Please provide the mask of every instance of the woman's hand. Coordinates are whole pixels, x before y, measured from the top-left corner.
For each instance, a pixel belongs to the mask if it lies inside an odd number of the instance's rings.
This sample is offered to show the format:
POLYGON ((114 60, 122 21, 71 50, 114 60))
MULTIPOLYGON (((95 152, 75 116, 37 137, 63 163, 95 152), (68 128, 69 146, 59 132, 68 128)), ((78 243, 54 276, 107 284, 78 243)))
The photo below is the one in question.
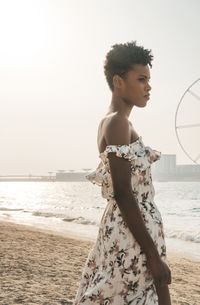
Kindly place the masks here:
POLYGON ((151 258, 147 260, 148 265, 152 274, 153 279, 156 286, 158 287, 171 284, 171 272, 167 264, 158 256, 155 258, 151 258))

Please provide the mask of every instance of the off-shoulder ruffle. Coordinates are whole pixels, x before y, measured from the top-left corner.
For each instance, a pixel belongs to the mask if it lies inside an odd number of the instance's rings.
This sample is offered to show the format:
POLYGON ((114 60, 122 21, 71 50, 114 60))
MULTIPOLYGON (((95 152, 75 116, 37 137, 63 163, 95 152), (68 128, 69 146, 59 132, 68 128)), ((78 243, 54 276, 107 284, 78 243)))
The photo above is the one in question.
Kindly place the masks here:
POLYGON ((112 183, 109 166, 108 153, 112 152, 116 153, 116 156, 121 157, 127 159, 131 162, 131 166, 132 174, 135 175, 139 174, 143 171, 150 167, 152 163, 160 159, 161 155, 161 152, 154 150, 150 147, 143 144, 142 137, 138 137, 140 138, 136 141, 127 145, 108 145, 105 150, 105 151, 99 154, 101 161, 96 169, 96 170, 85 176, 89 181, 100 186, 105 186, 105 188, 102 188, 102 193, 103 197, 108 198, 106 191, 111 187, 112 183))
POLYGON ((87 179, 94 184, 98 184, 96 185, 101 186, 103 185, 103 180, 105 179, 104 177, 106 173, 105 168, 102 161, 101 161, 98 166, 96 170, 85 176, 86 178, 87 179))
POLYGON ((108 153, 112 152, 116 153, 116 156, 121 157, 134 162, 131 162, 132 166, 133 172, 138 172, 142 170, 144 170, 157 160, 160 159, 161 153, 161 152, 154 150, 150 147, 143 144, 142 137, 140 137, 137 141, 130 144, 124 145, 108 145, 103 153, 99 154, 102 160, 104 164, 105 163, 108 155, 108 153))

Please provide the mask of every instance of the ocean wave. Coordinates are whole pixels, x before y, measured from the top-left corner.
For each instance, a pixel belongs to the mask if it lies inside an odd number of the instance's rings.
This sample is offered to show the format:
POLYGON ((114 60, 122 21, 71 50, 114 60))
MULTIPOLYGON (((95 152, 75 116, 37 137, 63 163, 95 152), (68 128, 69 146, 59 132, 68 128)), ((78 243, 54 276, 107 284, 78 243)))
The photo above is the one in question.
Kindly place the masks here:
POLYGON ((196 232, 186 231, 184 232, 179 230, 173 231, 169 230, 167 231, 166 231, 165 235, 167 236, 165 237, 171 238, 182 239, 180 240, 188 241, 196 243, 200 243, 200 232, 196 232))
POLYGON ((63 221, 72 222, 80 224, 89 225, 97 225, 99 224, 94 221, 92 221, 88 219, 86 219, 80 216, 81 217, 73 218, 66 218, 62 219, 63 221))
POLYGON ((36 211, 31 214, 34 216, 49 217, 53 217, 60 218, 61 214, 56 214, 49 212, 44 212, 36 211))
POLYGON ((193 208, 189 210, 193 211, 191 212, 200 212, 200 208, 193 208))
POLYGON ((69 222, 73 222, 78 224, 91 225, 98 225, 98 223, 94 221, 87 219, 81 216, 75 217, 66 216, 66 214, 57 214, 49 212, 44 212, 36 211, 32 213, 33 216, 37 216, 49 218, 51 217, 54 218, 58 218, 62 220, 62 221, 69 222))
POLYGON ((24 209, 16 209, 12 208, 14 209, 10 208, 0 207, 0 211, 21 211, 24 209))

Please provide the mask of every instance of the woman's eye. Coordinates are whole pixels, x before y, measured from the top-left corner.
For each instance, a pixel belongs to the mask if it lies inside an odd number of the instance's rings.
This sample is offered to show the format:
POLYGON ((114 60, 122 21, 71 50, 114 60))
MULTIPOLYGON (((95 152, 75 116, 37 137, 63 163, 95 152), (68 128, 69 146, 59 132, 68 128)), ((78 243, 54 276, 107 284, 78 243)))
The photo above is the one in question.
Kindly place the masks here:
MULTIPOLYGON (((141 82, 145 82, 146 80, 145 78, 141 78, 139 79, 141 82)), ((150 83, 150 80, 147 80, 147 82, 150 83)))

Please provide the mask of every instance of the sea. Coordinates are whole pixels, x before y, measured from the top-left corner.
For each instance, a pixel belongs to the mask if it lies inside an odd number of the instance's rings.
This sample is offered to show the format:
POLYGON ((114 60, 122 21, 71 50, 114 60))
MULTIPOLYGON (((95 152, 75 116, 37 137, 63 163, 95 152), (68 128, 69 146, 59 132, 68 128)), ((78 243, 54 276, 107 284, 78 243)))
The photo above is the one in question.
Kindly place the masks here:
MULTIPOLYGON (((106 199, 101 197, 101 188, 87 181, 85 182, 0 182, 0 220, 8 221, 19 224, 24 224, 32 227, 59 232, 66 235, 77 236, 94 241, 97 237, 99 224, 107 203, 106 199)), ((154 200, 162 215, 164 226, 167 248, 171 252, 200 260, 200 182, 160 182, 154 181, 155 195, 154 200)))

